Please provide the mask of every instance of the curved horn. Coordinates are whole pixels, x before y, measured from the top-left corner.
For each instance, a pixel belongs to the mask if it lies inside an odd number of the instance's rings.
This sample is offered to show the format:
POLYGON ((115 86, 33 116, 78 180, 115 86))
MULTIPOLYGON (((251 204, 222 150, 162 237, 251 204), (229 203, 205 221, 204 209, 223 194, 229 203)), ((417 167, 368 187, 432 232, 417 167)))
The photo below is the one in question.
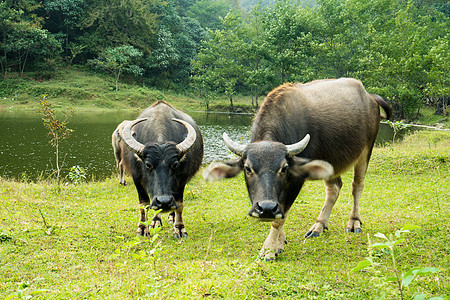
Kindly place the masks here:
POLYGON ((177 122, 180 123, 186 127, 188 134, 187 132, 187 137, 180 143, 176 145, 177 148, 180 152, 181 156, 183 156, 188 152, 191 150, 195 143, 197 136, 196 132, 192 125, 185 121, 180 119, 172 118, 172 120, 177 122))
POLYGON ((309 134, 305 134, 307 135, 300 141, 294 144, 288 145, 286 145, 289 157, 292 157, 300 153, 305 149, 308 144, 310 140, 310 136, 309 134))
POLYGON ((142 156, 142 152, 143 152, 145 145, 139 142, 132 136, 131 129, 137 124, 146 120, 148 119, 146 118, 143 118, 132 121, 129 121, 124 127, 122 131, 122 136, 123 140, 129 149, 133 152, 140 156, 142 156))
POLYGON ((223 134, 223 139, 225 143, 225 144, 229 149, 231 151, 237 155, 241 157, 243 156, 245 149, 246 146, 238 143, 231 140, 225 132, 223 134))

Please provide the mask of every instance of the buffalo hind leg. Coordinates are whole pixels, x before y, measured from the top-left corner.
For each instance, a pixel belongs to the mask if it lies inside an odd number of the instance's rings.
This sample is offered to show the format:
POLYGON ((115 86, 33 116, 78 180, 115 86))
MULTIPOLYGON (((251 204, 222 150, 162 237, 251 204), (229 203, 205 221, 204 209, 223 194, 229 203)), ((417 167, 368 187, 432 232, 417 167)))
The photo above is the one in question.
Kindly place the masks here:
MULTIPOLYGON (((361 196, 364 186, 364 180, 368 165, 368 158, 363 158, 355 165, 354 170, 354 178, 352 184, 353 205, 351 214, 350 215, 348 224, 346 228, 346 232, 362 233, 361 227, 362 223, 360 212, 360 200, 361 196)), ((367 157, 366 155, 362 157, 367 157)))
POLYGON ((317 237, 325 230, 323 229, 328 229, 328 224, 330 215, 333 208, 338 198, 340 190, 342 186, 342 181, 340 176, 334 179, 324 181, 325 186, 326 190, 326 196, 324 205, 318 218, 316 222, 303 237, 308 238, 312 238, 317 237))
POLYGON ((171 211, 168 215, 168 223, 170 224, 174 224, 175 222, 175 211, 171 211))
POLYGON ((276 256, 280 253, 284 251, 284 246, 287 242, 286 241, 283 224, 284 225, 287 216, 286 212, 285 218, 276 220, 271 223, 271 229, 269 234, 264 243, 259 255, 259 258, 263 259, 267 261, 274 260, 276 256))
POLYGON ((176 203, 178 204, 178 208, 174 211, 175 215, 174 220, 174 232, 175 230, 174 236, 177 238, 187 238, 188 236, 188 234, 185 228, 185 226, 182 218, 183 204, 184 203, 176 203))

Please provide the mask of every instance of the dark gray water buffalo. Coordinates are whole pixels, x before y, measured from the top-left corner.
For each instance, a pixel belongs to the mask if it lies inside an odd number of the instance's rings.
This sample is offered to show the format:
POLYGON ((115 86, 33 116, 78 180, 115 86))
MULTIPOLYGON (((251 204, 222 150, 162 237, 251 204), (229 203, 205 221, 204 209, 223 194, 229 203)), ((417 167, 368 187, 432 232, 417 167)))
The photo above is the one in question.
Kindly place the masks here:
POLYGON ((117 127, 114 131, 112 135, 112 146, 113 148, 116 161, 116 165, 119 172, 120 180, 119 178, 119 183, 126 186, 126 182, 124 178, 124 168, 122 160, 123 156, 122 155, 122 131, 125 125, 125 124, 130 121, 122 121, 117 127))
MULTIPOLYGON (((136 120, 128 122, 124 127, 122 134, 123 142, 128 147, 123 147, 123 162, 127 171, 132 177, 138 193, 140 206, 140 221, 138 226, 137 235, 148 235, 148 228, 143 222, 147 222, 145 207, 169 213, 169 222, 174 222, 175 236, 180 237, 188 237, 182 218, 184 189, 186 184, 195 174, 201 166, 203 155, 203 140, 199 128, 190 116, 174 108, 163 101, 159 101, 148 108, 136 120)), ((161 217, 159 213, 152 220, 151 227, 162 225, 161 217)))
POLYGON ((361 83, 354 79, 342 78, 335 80, 321 80, 303 84, 284 84, 268 94, 254 120, 250 145, 242 145, 230 140, 225 132, 223 136, 226 146, 240 158, 223 163, 214 163, 205 170, 203 175, 206 180, 214 180, 235 176, 244 170, 247 188, 252 204, 249 215, 264 221, 272 221, 271 230, 260 252, 260 258, 274 259, 276 254, 283 251, 286 240, 283 225, 290 208, 306 180, 323 179, 325 183, 326 193, 325 203, 317 220, 304 237, 317 237, 327 228, 330 214, 343 184, 340 175, 352 167, 354 168, 353 191, 353 207, 347 227, 347 231, 361 233, 361 218, 359 208, 359 203, 364 183, 365 174, 379 127, 381 106, 389 119, 391 111, 387 103, 379 96, 367 93, 361 83))

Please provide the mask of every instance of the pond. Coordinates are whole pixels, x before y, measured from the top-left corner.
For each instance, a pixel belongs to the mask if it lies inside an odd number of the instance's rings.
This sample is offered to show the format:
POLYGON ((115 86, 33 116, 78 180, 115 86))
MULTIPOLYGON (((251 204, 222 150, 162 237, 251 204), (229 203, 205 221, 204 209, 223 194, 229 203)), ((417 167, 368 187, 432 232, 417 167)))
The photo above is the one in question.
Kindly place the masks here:
MULTIPOLYGON (((49 143, 48 132, 44 127, 40 114, 33 112, 11 111, 5 110, 0 112, 0 176, 8 178, 25 179, 35 179, 41 176, 45 178, 55 167, 55 150, 49 143)), ((89 178, 102 179, 116 172, 114 157, 111 144, 111 134, 122 120, 134 120, 139 113, 123 111, 115 112, 78 112, 72 117, 68 127, 74 130, 71 136, 61 144, 60 151, 63 164, 63 176, 67 175, 69 168, 77 165, 85 169, 89 178)), ((250 140, 250 128, 253 116, 246 114, 212 113, 200 112, 189 112, 200 127, 203 135, 204 141, 205 154, 203 162, 207 164, 213 161, 223 161, 233 156, 228 150, 224 144, 221 137, 224 131, 234 140, 240 140, 243 144, 250 140)), ((388 125, 382 123, 377 143, 381 143, 392 138, 392 131, 388 125)))

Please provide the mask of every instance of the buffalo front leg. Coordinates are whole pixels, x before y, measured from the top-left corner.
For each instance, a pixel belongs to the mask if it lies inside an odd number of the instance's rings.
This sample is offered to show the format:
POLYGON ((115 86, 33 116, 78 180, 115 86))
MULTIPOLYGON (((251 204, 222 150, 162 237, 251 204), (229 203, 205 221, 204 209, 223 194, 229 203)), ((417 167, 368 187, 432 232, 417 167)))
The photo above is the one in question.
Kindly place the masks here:
POLYGON ((174 227, 174 236, 177 238, 187 238, 188 236, 188 234, 185 228, 185 226, 182 218, 183 204, 184 203, 177 203, 178 207, 174 212, 175 212, 174 223, 173 221, 174 227))
POLYGON ((328 229, 328 224, 330 215, 333 208, 338 198, 340 190, 342 186, 342 182, 341 177, 334 178, 336 179, 328 180, 324 181, 326 190, 326 197, 324 205, 318 218, 316 222, 303 237, 307 238, 311 238, 318 237, 322 232, 323 234, 324 229, 328 229))
POLYGON ((284 219, 279 219, 271 223, 271 229, 269 234, 264 243, 259 255, 259 258, 263 259, 267 261, 274 260, 276 256, 280 253, 284 251, 284 245, 286 244, 286 240, 283 226, 286 219, 286 214, 284 219))
POLYGON ((149 234, 147 223, 147 216, 148 208, 150 203, 141 203, 140 206, 140 215, 138 223, 138 228, 136 232, 137 235, 144 236, 148 236, 149 234))
POLYGON ((137 235, 145 236, 149 235, 147 218, 148 210, 150 205, 150 201, 147 193, 145 188, 144 188, 139 180, 139 179, 133 177, 133 180, 135 184, 138 193, 139 199, 140 215, 138 224, 138 228, 136 232, 137 235))

